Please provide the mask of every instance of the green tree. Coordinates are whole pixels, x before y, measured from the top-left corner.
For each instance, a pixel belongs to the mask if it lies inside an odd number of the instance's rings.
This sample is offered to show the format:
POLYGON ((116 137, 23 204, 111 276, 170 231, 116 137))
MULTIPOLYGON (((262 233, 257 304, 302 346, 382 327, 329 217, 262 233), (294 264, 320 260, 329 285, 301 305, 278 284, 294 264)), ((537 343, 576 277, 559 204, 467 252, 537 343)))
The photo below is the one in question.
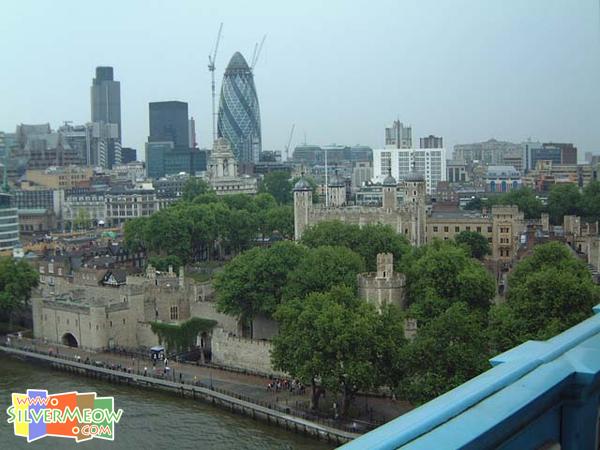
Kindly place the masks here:
POLYGON ((303 246, 286 241, 277 243, 269 248, 254 248, 244 252, 237 256, 224 267, 223 271, 216 274, 213 285, 216 293, 217 305, 218 310, 227 314, 235 316, 247 322, 259 314, 271 317, 282 300, 283 290, 287 282, 290 272, 294 270, 307 253, 307 249, 303 246))
POLYGON ((593 306, 600 302, 600 288, 592 282, 591 276, 584 264, 574 256, 566 246, 556 241, 535 248, 533 255, 520 262, 515 269, 508 282, 509 289, 506 303, 494 308, 491 315, 490 340, 495 352, 502 352, 527 340, 545 340, 575 325, 591 315, 593 306))
POLYGON ((581 214, 582 197, 577 185, 573 184, 556 184, 550 191, 548 198, 548 211, 550 216, 550 220, 555 224, 562 224, 564 215, 576 215, 581 214))
POLYGON ((368 271, 376 271, 376 258, 378 253, 393 253, 396 263, 400 263, 401 257, 410 252, 410 245, 404 236, 397 233, 388 225, 378 224, 369 224, 361 228, 357 225, 344 223, 340 221, 326 221, 317 224, 307 229, 302 236, 302 243, 313 248, 326 245, 333 246, 344 246, 354 251, 363 257, 368 271))
POLYGON ((364 272, 365 268, 364 263, 360 255, 345 247, 333 246, 322 246, 314 249, 310 249, 306 255, 289 275, 287 284, 284 293, 284 299, 302 298, 313 292, 325 292, 338 285, 344 285, 352 288, 356 287, 358 273, 364 272))
POLYGON ((76 217, 75 217, 73 225, 76 230, 82 230, 89 229, 91 225, 91 221, 89 213, 86 209, 80 208, 82 209, 78 209, 76 217))
POLYGON ((357 391, 373 388, 379 378, 377 368, 378 343, 377 334, 379 318, 373 306, 356 298, 348 287, 338 287, 327 293, 312 293, 302 300, 296 299, 283 303, 278 309, 275 315, 280 324, 279 334, 273 339, 272 361, 275 368, 284 371, 310 385, 312 389, 311 404, 314 409, 318 408, 319 398, 325 390, 342 393, 342 415, 347 415, 351 402, 357 391))
POLYGON ((484 206, 490 208, 494 205, 515 205, 523 212, 526 219, 535 219, 540 217, 544 209, 542 202, 537 196, 534 190, 530 188, 523 187, 519 189, 511 190, 510 192, 491 197, 484 203, 484 206))
POLYGON ((465 302, 472 308, 486 312, 495 294, 495 283, 489 274, 479 262, 469 257, 465 249, 450 241, 435 241, 430 244, 416 250, 412 258, 403 265, 407 278, 407 299, 410 306, 410 315, 418 319, 419 323, 425 323, 443 312, 455 302, 465 302))
POLYGON ((417 337, 405 347, 403 355, 403 368, 405 375, 397 389, 402 398, 418 404, 426 402, 461 384, 489 368, 487 363, 488 353, 485 330, 481 315, 474 311, 465 303, 457 302, 427 324, 419 329, 417 337))
POLYGON ((405 316, 401 310, 393 305, 384 305, 378 316, 375 333, 377 341, 376 347, 377 349, 376 360, 378 381, 376 384, 388 387, 392 389, 397 389, 402 382, 405 375, 405 371, 403 359, 404 348, 407 342, 404 336, 404 322, 405 316))
POLYGON ((260 191, 271 194, 275 198, 278 203, 283 204, 291 203, 292 199, 292 190, 293 186, 291 182, 289 173, 285 171, 274 171, 266 174, 261 182, 260 191))
POLYGON ((145 217, 140 217, 125 222, 124 229, 124 241, 125 247, 130 251, 135 252, 144 251, 147 247, 147 232, 146 230, 149 219, 145 217))
POLYGON ((183 188, 183 193, 182 197, 184 201, 192 201, 198 196, 203 194, 207 194, 213 191, 210 185, 204 180, 200 178, 194 177, 190 177, 186 182, 183 188))
POLYGON ((491 254, 491 250, 488 242, 486 238, 482 235, 480 233, 468 231, 461 231, 455 238, 456 243, 466 246, 467 249, 472 257, 478 259, 483 259, 485 255, 491 254))
POLYGON ((33 288, 37 287, 39 282, 39 274, 32 268, 30 264, 23 260, 17 260, 10 257, 0 257, 0 315, 11 324, 14 313, 21 311, 27 306, 33 288))
POLYGON ((581 213, 587 220, 592 221, 596 221, 600 220, 600 182, 595 181, 588 184, 583 190, 581 202, 581 213))
POLYGON ((265 236, 269 236, 273 234, 273 232, 278 231, 285 239, 291 239, 294 235, 294 216, 293 207, 290 205, 285 205, 279 206, 267 210, 263 215, 263 233, 265 236))
POLYGON ((149 257, 148 261, 157 271, 167 272, 170 265, 175 273, 178 273, 179 269, 183 264, 180 258, 174 255, 163 257, 149 257))
POLYGON ((467 210, 477 210, 481 211, 485 204, 480 198, 476 197, 477 198, 472 198, 465 206, 466 211, 467 210))
POLYGON ((390 225, 376 224, 367 224, 360 229, 359 238, 356 247, 351 249, 360 254, 364 258, 367 271, 375 271, 377 267, 377 254, 382 253, 393 253, 395 264, 400 265, 402 257, 410 252, 411 248, 409 242, 403 235, 396 233, 390 225))

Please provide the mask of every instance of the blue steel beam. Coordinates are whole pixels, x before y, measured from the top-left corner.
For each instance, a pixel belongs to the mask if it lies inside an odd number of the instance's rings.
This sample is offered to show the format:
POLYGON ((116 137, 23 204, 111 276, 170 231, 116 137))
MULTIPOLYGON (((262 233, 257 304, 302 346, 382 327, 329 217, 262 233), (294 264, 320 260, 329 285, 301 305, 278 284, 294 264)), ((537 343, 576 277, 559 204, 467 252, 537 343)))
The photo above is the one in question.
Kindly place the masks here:
POLYGON ((595 448, 598 417, 598 402, 600 385, 600 304, 594 308, 595 315, 545 342, 529 341, 490 360, 493 368, 445 394, 341 447, 342 450, 374 449, 378 450, 407 449, 474 449, 501 448, 505 450, 533 449, 549 442, 561 443, 563 450, 595 448))

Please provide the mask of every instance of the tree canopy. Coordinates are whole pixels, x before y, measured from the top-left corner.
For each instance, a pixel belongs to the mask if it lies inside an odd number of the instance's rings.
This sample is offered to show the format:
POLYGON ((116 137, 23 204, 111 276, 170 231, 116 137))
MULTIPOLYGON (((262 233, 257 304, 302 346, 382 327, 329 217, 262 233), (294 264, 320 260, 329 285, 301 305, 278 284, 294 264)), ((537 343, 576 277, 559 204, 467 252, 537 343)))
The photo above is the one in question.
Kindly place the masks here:
POLYGON ((583 211, 581 207, 582 205, 582 198, 577 185, 571 184, 558 184, 553 186, 548 196, 548 211, 552 222, 556 224, 561 224, 563 220, 563 216, 566 215, 581 214, 583 211))
POLYGON ((469 252, 471 257, 481 260, 486 255, 491 254, 491 249, 487 240, 482 234, 476 232, 468 231, 463 231, 455 236, 455 241, 460 245, 464 245, 469 252))
POLYGON ((357 282, 357 274, 365 271, 364 263, 360 255, 345 247, 337 246, 322 246, 310 250, 294 269, 289 273, 286 287, 284 291, 284 299, 301 298, 313 292, 326 292, 335 286, 344 285, 355 289, 357 282))
POLYGON ((293 186, 291 181, 289 172, 283 171, 276 171, 265 174, 265 175, 261 183, 260 192, 265 192, 271 194, 279 204, 286 204, 291 203, 293 196, 292 192, 293 186))
POLYGON ((200 178, 194 177, 190 177, 186 182, 184 186, 182 195, 184 201, 191 201, 195 198, 200 195, 209 193, 213 191, 210 185, 204 180, 200 178))
POLYGON ((578 260, 564 244, 557 242, 551 242, 534 248, 533 254, 519 263, 508 280, 508 294, 506 303, 495 307, 491 314, 490 337, 495 352, 504 351, 527 340, 545 340, 580 322, 591 315, 593 306, 600 302, 600 288, 592 282, 591 275, 582 261, 578 260))
POLYGON ((356 298, 351 289, 344 287, 337 287, 328 292, 312 293, 303 299, 293 299, 282 304, 275 315, 280 324, 279 334, 273 339, 272 361, 275 368, 286 372, 312 386, 313 392, 312 400, 313 408, 317 406, 320 392, 324 389, 342 393, 342 414, 347 414, 351 399, 358 390, 368 390, 378 383, 378 358, 384 345, 398 347, 403 344, 402 335, 389 335, 394 328, 380 324, 382 319, 373 306, 356 298))
POLYGON ((486 201, 476 198, 471 200, 466 204, 466 209, 477 210, 484 208, 490 209, 495 205, 514 205, 518 206, 519 210, 523 212, 526 219, 534 219, 539 218, 544 210, 542 202, 534 190, 523 186, 522 188, 513 190, 509 192, 491 196, 486 201))
POLYGON ((17 260, 10 257, 0 257, 0 314, 10 321, 12 314, 21 310, 27 305, 30 298, 32 289, 38 286, 39 280, 39 275, 32 267, 29 263, 24 260, 17 260))
MULTIPOLYGON (((278 206, 274 198, 269 194, 260 194, 254 197, 242 194, 219 197, 210 192, 201 192, 191 201, 183 200, 150 216, 131 220, 125 223, 125 245, 133 251, 146 250, 151 256, 176 256, 185 264, 196 261, 220 258, 226 254, 236 254, 255 245, 259 237, 269 237, 277 230, 284 239, 293 235, 293 209, 288 206, 278 206)), ((194 181, 193 186, 197 185, 200 181, 194 181)))
POLYGON ((388 225, 376 224, 368 224, 361 228, 357 225, 349 224, 338 221, 327 221, 316 224, 308 229, 303 233, 301 242, 310 247, 317 247, 326 245, 347 247, 363 257, 367 271, 376 271, 376 258, 378 253, 393 253, 395 262, 398 264, 403 256, 410 252, 410 245, 404 236, 397 233, 388 225))
POLYGON ((465 302, 457 302, 419 329, 416 338, 406 346, 402 356, 404 376, 396 388, 402 397, 416 404, 425 402, 461 384, 489 368, 487 361, 488 350, 485 332, 485 324, 481 315, 476 313, 465 302))
POLYGON ((464 302, 471 308, 487 311, 495 294, 495 282, 481 264, 470 257, 465 249, 450 241, 435 241, 429 245, 417 249, 411 259, 404 264, 404 270, 407 275, 407 300, 410 307, 410 314, 418 319, 420 323, 425 323, 441 313, 456 302, 464 302))
POLYGON ((213 285, 215 289, 217 301, 217 308, 222 312, 247 320, 254 318, 258 313, 271 317, 282 300, 283 290, 287 284, 289 275, 301 262, 306 256, 309 250, 304 247, 288 241, 275 243, 271 248, 253 248, 238 255, 224 267, 223 271, 216 274, 213 285))

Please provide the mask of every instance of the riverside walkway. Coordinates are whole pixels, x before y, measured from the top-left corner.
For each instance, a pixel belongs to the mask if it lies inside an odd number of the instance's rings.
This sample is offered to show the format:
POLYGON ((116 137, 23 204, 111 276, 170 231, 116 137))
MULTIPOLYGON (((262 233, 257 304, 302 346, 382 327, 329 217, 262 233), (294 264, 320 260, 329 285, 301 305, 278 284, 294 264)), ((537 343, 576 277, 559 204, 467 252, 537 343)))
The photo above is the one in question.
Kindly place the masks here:
POLYGON ((356 438, 359 434, 341 430, 315 422, 252 402, 234 395, 230 395, 217 388, 203 386, 199 382, 193 383, 186 382, 182 376, 180 382, 171 379, 140 374, 135 371, 130 371, 126 368, 121 370, 94 365, 92 361, 87 364, 83 362, 77 357, 55 353, 51 355, 43 353, 38 349, 26 348, 20 344, 15 345, 11 342, 10 346, 0 344, 0 350, 8 354, 35 360, 49 364, 56 369, 68 371, 80 375, 104 379, 110 382, 124 383, 147 388, 159 389, 172 392, 183 397, 189 397, 202 400, 228 409, 234 412, 244 414, 256 419, 261 419, 292 431, 304 433, 317 438, 340 444, 356 438))
MULTIPOLYGON (((345 431, 363 433, 399 416, 412 408, 407 402, 387 398, 358 396, 355 400, 356 410, 361 413, 357 420, 344 421, 332 419, 333 415, 315 415, 310 410, 310 393, 309 389, 302 395, 283 389, 278 392, 267 390, 267 384, 272 380, 264 376, 227 370, 213 366, 177 362, 170 359, 168 365, 171 370, 168 376, 170 380, 211 387, 245 400, 345 431)), ((92 363, 99 361, 106 367, 120 367, 142 375, 145 367, 149 376, 162 376, 163 364, 158 362, 155 370, 149 357, 138 355, 134 357, 117 352, 91 352, 82 349, 53 344, 44 344, 40 340, 22 339, 12 338, 12 346, 30 349, 47 354, 51 351, 75 360, 78 356, 82 362, 89 358, 92 363)), ((329 396, 321 402, 333 402, 333 398, 329 396)))

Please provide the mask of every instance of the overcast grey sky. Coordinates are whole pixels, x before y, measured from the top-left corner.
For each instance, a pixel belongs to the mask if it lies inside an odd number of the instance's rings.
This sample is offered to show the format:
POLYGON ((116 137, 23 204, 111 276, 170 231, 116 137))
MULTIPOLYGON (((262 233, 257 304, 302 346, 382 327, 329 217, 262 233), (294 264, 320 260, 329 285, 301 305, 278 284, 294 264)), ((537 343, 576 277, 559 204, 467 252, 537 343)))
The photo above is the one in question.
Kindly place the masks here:
POLYGON ((0 130, 13 132, 17 123, 50 123, 55 129, 64 119, 82 123, 90 120, 89 89, 96 65, 113 65, 116 79, 121 81, 123 144, 142 150, 148 133, 148 101, 179 100, 188 102, 196 123, 199 145, 210 146, 210 78, 206 63, 221 20, 225 24, 217 61, 218 87, 229 58, 238 49, 250 60, 255 41, 268 34, 255 75, 262 116, 263 149, 284 148, 292 123, 297 124, 293 145, 304 141, 320 144, 333 143, 383 145, 383 128, 397 118, 413 126, 413 140, 430 133, 444 136, 446 147, 493 137, 520 142, 527 138, 573 142, 582 150, 600 150, 600 33, 598 0, 329 0, 275 1, 142 0, 64 1, 2 0, 0 26, 0 130))

